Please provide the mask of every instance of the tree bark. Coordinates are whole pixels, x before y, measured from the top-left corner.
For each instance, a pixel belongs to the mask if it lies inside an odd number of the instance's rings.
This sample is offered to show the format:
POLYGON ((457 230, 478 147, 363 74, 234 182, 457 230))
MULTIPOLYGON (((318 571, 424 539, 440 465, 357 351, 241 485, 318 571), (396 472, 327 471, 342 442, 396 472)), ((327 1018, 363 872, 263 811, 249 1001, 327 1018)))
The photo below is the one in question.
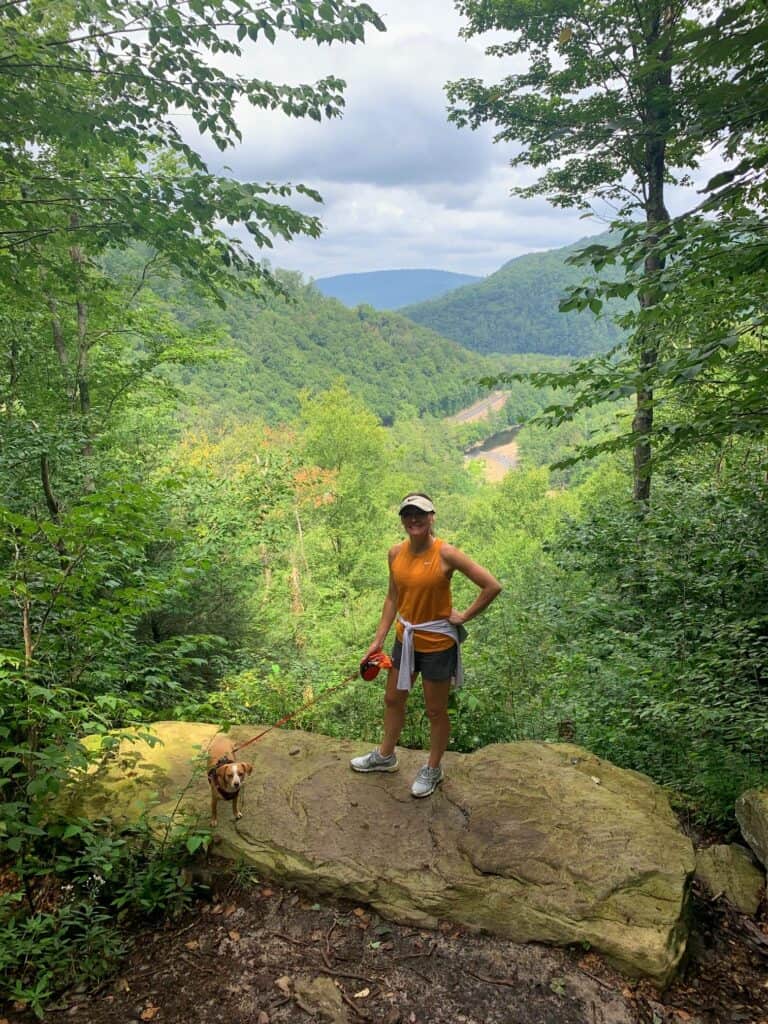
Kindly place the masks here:
MULTIPOLYGON (((86 461, 93 455, 93 448, 90 438, 89 419, 91 404, 88 373, 89 369, 88 306, 84 299, 78 298, 76 302, 77 338, 76 396, 79 402, 79 410, 81 415, 85 439, 82 451, 86 461)), ((78 244, 70 248, 71 259, 82 272, 85 263, 82 252, 78 244)), ((87 494, 96 490, 91 472, 85 471, 83 487, 87 494)), ((76 227, 80 224, 76 212, 71 219, 72 226, 76 227)))
MULTIPOLYGON (((662 39, 670 30, 676 15, 670 6, 660 6, 650 25, 646 41, 648 54, 657 55, 658 65, 645 82, 644 97, 646 137, 645 166, 647 191, 645 199, 646 226, 644 272, 645 283, 639 294, 640 308, 650 308, 660 301, 656 285, 658 273, 664 266, 664 259, 658 254, 657 245, 667 228, 670 217, 665 205, 666 142, 670 128, 670 99, 672 91, 672 74, 669 46, 662 39)), ((633 455, 633 498, 640 505, 646 507, 651 496, 654 411, 654 393, 651 383, 641 383, 636 394, 636 406, 632 426, 635 439, 633 455)), ((658 361, 658 342, 649 332, 643 331, 636 340, 639 370, 645 382, 658 361)))
POLYGON ((17 339, 14 336, 11 340, 9 358, 8 362, 9 368, 8 408, 11 409, 17 386, 19 379, 19 347, 17 339))
POLYGON ((23 638, 25 654, 25 666, 28 670, 32 663, 34 650, 33 646, 30 615, 30 604, 29 600, 25 598, 22 602, 22 622, 23 638))
POLYGON ((45 453, 41 455, 41 479, 47 507, 52 521, 57 524, 60 522, 59 511, 60 513, 60 507, 53 493, 50 478, 48 455, 45 453))

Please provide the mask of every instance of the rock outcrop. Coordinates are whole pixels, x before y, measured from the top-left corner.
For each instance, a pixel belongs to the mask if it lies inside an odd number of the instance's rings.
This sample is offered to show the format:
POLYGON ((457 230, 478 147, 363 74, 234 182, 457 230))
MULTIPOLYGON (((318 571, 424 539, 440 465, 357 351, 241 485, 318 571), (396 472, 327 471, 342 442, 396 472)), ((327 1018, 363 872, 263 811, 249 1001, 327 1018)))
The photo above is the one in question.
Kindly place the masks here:
POLYGON ((736 802, 735 811, 742 835, 764 867, 768 868, 768 789, 751 789, 742 794, 736 802))
POLYGON ((760 905, 765 885, 765 874, 757 866, 750 853, 746 848, 733 844, 721 844, 708 847, 697 852, 696 857, 696 877, 702 881, 714 896, 722 895, 740 912, 750 915, 755 915, 760 905))
MULTIPOLYGON (((288 730, 271 732, 241 753, 256 766, 244 794, 244 818, 235 824, 228 806, 220 805, 217 853, 249 862, 264 875, 282 883, 365 902, 389 919, 431 928, 442 919, 520 940, 595 948, 626 973, 666 985, 683 955, 687 936, 685 913, 694 860, 691 844, 680 831, 663 792, 644 775, 620 769, 574 745, 527 742, 489 746, 472 754, 446 754, 444 783, 431 799, 413 800, 408 784, 424 759, 420 752, 399 750, 400 773, 360 775, 349 770, 348 759, 366 749, 364 745, 288 730)), ((133 818, 151 801, 162 814, 189 812, 207 819, 209 803, 203 752, 217 728, 210 724, 173 722, 153 725, 160 744, 126 743, 78 789, 80 809, 88 813, 133 818)), ((256 726, 232 729, 234 743, 243 742, 259 731, 256 726)))

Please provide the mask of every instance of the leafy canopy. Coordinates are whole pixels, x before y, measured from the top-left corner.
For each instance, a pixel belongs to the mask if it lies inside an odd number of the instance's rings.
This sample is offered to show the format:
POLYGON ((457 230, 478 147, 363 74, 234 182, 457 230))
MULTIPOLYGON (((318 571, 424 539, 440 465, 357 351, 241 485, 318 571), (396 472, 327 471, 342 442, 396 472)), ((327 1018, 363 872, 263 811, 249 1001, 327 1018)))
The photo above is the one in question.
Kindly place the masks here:
POLYGON ((451 120, 460 126, 478 127, 488 121, 498 128, 494 140, 521 144, 510 164, 546 169, 534 183, 512 189, 522 196, 545 195, 553 205, 588 209, 597 197, 626 211, 646 207, 650 197, 648 180, 654 145, 663 144, 666 180, 683 182, 686 176, 671 169, 696 167, 707 141, 686 131, 695 94, 707 72, 705 68, 690 69, 681 60, 680 41, 705 3, 662 3, 655 0, 604 2, 600 0, 560 0, 534 5, 518 0, 460 0, 456 5, 468 22, 462 33, 466 38, 497 30, 513 33, 506 41, 488 46, 486 53, 520 65, 522 57, 526 68, 488 86, 474 77, 447 84, 451 120))
POLYGON ((258 247, 271 246, 274 235, 319 234, 318 218, 296 212, 282 200, 296 192, 318 199, 317 193, 303 186, 248 183, 212 173, 179 126, 190 123, 223 151, 241 140, 235 112, 241 102, 295 117, 336 117, 343 107, 343 82, 333 75, 313 84, 282 85, 224 70, 234 58, 243 57, 243 41, 274 43, 279 34, 324 43, 361 41, 369 24, 383 31, 384 25, 369 5, 339 0, 194 0, 182 6, 146 0, 74 0, 53 6, 34 0, 20 0, 0 8, 0 253, 34 265, 40 241, 56 237, 86 245, 91 252, 138 237, 171 254, 177 264, 200 279, 215 282, 225 267, 246 268, 261 276, 268 276, 239 241, 227 237, 218 225, 244 223, 258 247))

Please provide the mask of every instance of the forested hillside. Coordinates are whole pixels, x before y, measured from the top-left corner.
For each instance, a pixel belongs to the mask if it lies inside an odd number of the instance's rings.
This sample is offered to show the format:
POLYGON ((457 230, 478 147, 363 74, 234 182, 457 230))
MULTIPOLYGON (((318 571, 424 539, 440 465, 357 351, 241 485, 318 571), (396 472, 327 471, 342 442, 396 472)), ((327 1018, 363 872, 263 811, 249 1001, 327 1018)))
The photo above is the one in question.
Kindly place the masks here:
MULTIPOLYGON (((399 410, 448 414, 468 403, 481 392, 477 380, 501 369, 502 364, 471 352, 400 315, 363 307, 352 311, 335 299, 326 298, 314 286, 303 284, 299 275, 275 272, 286 294, 277 296, 264 289, 259 295, 229 295, 224 309, 174 279, 148 281, 167 309, 187 330, 212 332, 218 340, 219 361, 170 375, 187 386, 188 400, 206 405, 213 403, 242 418, 255 416, 272 423, 297 416, 300 394, 303 389, 323 389, 340 379, 385 422, 391 423, 399 410)), ((126 269, 126 259, 113 257, 109 264, 126 269)), ((134 274, 139 270, 135 260, 130 261, 134 274)))
POLYGON ((315 279, 314 284, 322 294, 336 298, 351 308, 365 303, 379 309, 397 309, 408 304, 420 302, 437 297, 451 290, 481 280, 476 276, 438 270, 422 269, 403 270, 399 269, 345 274, 315 279))
POLYGON ((569 265, 567 261, 587 240, 563 248, 539 253, 531 253, 512 260, 478 283, 465 286, 436 299, 402 308, 401 312, 416 322, 479 352, 514 353, 530 352, 578 356, 607 351, 623 338, 622 331, 612 322, 611 311, 618 312, 620 306, 610 305, 597 316, 588 310, 560 313, 558 306, 572 287, 582 282, 588 274, 584 268, 569 265))

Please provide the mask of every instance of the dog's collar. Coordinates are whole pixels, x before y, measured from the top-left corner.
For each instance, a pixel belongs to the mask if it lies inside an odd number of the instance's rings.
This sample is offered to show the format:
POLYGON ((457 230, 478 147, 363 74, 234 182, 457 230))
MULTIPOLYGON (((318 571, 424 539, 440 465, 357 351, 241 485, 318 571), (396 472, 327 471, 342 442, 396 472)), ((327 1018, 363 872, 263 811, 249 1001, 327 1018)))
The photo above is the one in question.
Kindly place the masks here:
POLYGON ((238 795, 238 791, 231 792, 223 789, 220 784, 217 774, 218 768, 226 765, 235 763, 232 759, 226 756, 222 756, 209 770, 207 774, 210 783, 217 791, 220 797, 226 801, 231 801, 238 795))

